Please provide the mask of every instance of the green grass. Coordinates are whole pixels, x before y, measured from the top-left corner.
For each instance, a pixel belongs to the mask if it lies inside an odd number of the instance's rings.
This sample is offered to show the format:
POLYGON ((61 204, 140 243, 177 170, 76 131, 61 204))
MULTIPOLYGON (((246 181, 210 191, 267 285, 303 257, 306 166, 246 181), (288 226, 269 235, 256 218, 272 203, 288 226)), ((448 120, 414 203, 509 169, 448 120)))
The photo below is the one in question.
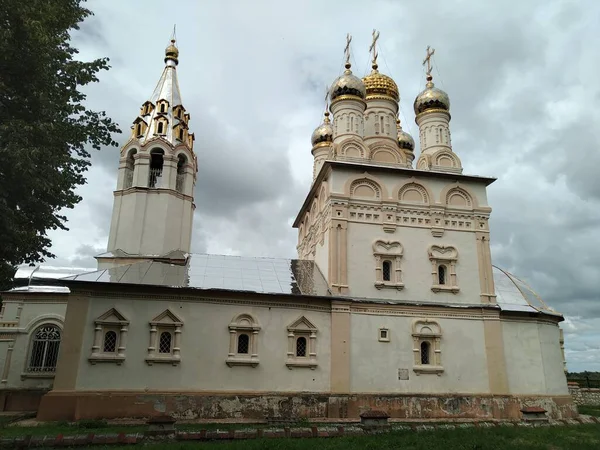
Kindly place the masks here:
POLYGON ((579 413, 582 414, 600 417, 600 405, 593 406, 589 405, 579 405, 578 408, 579 413))
MULTIPOLYGON (((570 449, 585 450, 598 450, 600 446, 600 425, 586 425, 542 427, 531 428, 517 427, 473 428, 467 429, 425 431, 421 432, 409 431, 364 436, 323 439, 261 439, 244 441, 176 443, 169 444, 165 443, 143 446, 144 449, 158 449, 181 450, 202 448, 216 450, 301 450, 317 448, 321 450, 390 450, 394 449, 413 450, 430 450, 434 449, 453 450, 564 450, 570 449)), ((111 445, 111 449, 132 450, 132 446, 115 447, 111 445)), ((99 449, 95 446, 90 448, 99 449)))

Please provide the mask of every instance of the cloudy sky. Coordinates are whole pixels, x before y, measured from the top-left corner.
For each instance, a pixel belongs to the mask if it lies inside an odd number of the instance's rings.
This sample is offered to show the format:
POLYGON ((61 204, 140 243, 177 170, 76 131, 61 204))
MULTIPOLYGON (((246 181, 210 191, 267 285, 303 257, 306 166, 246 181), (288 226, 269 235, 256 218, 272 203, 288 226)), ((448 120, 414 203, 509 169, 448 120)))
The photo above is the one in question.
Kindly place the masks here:
MULTIPOLYGON (((127 132, 142 103, 149 97, 162 71, 164 51, 176 22, 180 61, 178 72, 184 103, 191 116, 199 161, 193 251, 258 256, 295 257, 296 232, 290 227, 313 178, 310 133, 321 121, 325 86, 341 73, 346 32, 353 33, 353 70, 362 77, 369 68, 368 48, 373 27, 380 30, 380 70, 393 77, 401 89, 401 115, 405 130, 418 137, 411 101, 424 86, 423 57, 427 44, 436 49, 433 74, 437 85, 449 93, 452 103, 453 148, 462 159, 465 173, 499 177, 489 190, 494 263, 524 278, 551 306, 563 312, 569 370, 600 370, 600 155, 600 90, 597 75, 600 65, 599 1, 544 0, 482 2, 478 0, 382 1, 206 1, 178 0, 175 7, 158 0, 91 0, 86 5, 96 13, 72 36, 83 60, 109 56, 112 69, 101 75, 101 82, 87 90, 89 107, 106 111, 127 132)), ((70 231, 52 233, 57 265, 95 267, 93 256, 106 248, 119 153, 113 148, 94 153, 87 185, 79 190, 85 200, 74 210, 68 212, 70 231)))

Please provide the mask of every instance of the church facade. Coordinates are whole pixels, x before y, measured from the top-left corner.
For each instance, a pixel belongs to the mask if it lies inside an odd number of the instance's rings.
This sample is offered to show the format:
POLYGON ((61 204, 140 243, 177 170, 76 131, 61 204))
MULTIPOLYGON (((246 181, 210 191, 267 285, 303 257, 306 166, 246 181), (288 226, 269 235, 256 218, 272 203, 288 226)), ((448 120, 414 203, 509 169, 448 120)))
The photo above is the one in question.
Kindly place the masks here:
POLYGON ((313 182, 293 225, 298 229, 298 260, 190 254, 197 163, 189 115, 183 106, 176 75, 179 53, 173 42, 165 52, 165 68, 153 95, 145 102, 122 149, 107 253, 98 256, 98 271, 78 273, 42 268, 27 275, 28 285, 3 293, 0 329, 1 386, 5 409, 37 409, 40 421, 171 415, 179 419, 356 418, 367 409, 385 409, 393 418, 482 419, 520 419, 523 407, 540 406, 556 419, 576 416, 577 412, 567 388, 559 323, 564 319, 515 276, 491 264, 489 221, 491 211, 485 190, 495 179, 463 174, 461 160, 451 145, 449 96, 433 84, 427 49, 427 85, 414 101, 421 153, 415 158, 415 140, 401 128, 398 116, 400 94, 395 81, 377 70, 376 35, 374 39, 372 72, 361 80, 351 72, 348 41, 345 72, 333 82, 323 123, 312 133, 313 182))

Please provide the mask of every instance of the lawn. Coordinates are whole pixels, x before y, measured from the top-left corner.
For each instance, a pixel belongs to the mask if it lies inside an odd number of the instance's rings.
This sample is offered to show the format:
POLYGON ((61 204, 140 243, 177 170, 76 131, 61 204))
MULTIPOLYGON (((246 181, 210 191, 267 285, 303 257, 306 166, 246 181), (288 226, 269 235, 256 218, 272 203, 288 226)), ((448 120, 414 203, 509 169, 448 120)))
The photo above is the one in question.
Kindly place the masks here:
MULTIPOLYGON (((434 449, 453 450, 493 450, 497 449, 508 450, 561 450, 565 449, 596 450, 600 449, 600 424, 589 425, 534 427, 513 427, 475 428, 464 429, 425 431, 418 432, 412 431, 394 432, 367 436, 309 439, 260 439, 244 441, 174 443, 170 444, 164 443, 143 446, 144 449, 193 449, 202 448, 216 450, 301 450, 318 448, 320 450, 389 450, 393 449, 414 450, 430 450, 434 449)), ((112 446, 106 448, 128 450, 136 447, 130 446, 117 447, 112 446)), ((88 447, 98 449, 98 446, 88 447)))
POLYGON ((593 406, 589 405, 579 405, 578 408, 579 413, 582 414, 593 416, 600 417, 600 405, 593 406))

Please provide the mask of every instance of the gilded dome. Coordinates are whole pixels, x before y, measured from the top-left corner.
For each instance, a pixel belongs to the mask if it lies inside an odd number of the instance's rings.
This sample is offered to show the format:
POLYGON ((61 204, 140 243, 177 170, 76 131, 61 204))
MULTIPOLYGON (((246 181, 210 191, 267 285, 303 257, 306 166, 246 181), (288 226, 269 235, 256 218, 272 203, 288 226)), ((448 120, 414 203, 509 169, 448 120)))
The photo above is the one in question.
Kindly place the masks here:
POLYGON ((447 111, 450 109, 450 101, 447 93, 435 87, 432 81, 432 77, 428 75, 426 87, 416 98, 414 104, 414 110, 417 115, 427 110, 434 109, 441 109, 447 111))
POLYGON ((372 72, 367 76, 362 79, 366 90, 366 99, 372 98, 380 96, 384 96, 392 98, 394 101, 399 102, 399 92, 398 87, 392 78, 386 75, 382 74, 377 70, 378 66, 374 63, 372 72))
POLYGON ((364 99, 366 95, 366 91, 365 86, 362 80, 351 73, 350 64, 346 64, 346 69, 343 74, 334 81, 329 92, 331 101, 332 101, 341 96, 353 96, 361 98, 359 99, 364 99))
POLYGON ((401 149, 405 149, 410 151, 414 151, 415 144, 414 140, 411 135, 403 130, 400 123, 400 119, 397 120, 398 138, 398 144, 401 149))
POLYGON ((173 38, 170 45, 166 48, 165 53, 165 62, 168 60, 172 60, 176 63, 178 63, 178 58, 179 52, 176 46, 175 45, 175 41, 173 38))
POLYGON ((323 123, 316 128, 312 134, 311 138, 311 142, 313 147, 317 145, 322 143, 327 144, 333 142, 333 128, 330 121, 329 117, 330 113, 325 111, 325 117, 323 123))

